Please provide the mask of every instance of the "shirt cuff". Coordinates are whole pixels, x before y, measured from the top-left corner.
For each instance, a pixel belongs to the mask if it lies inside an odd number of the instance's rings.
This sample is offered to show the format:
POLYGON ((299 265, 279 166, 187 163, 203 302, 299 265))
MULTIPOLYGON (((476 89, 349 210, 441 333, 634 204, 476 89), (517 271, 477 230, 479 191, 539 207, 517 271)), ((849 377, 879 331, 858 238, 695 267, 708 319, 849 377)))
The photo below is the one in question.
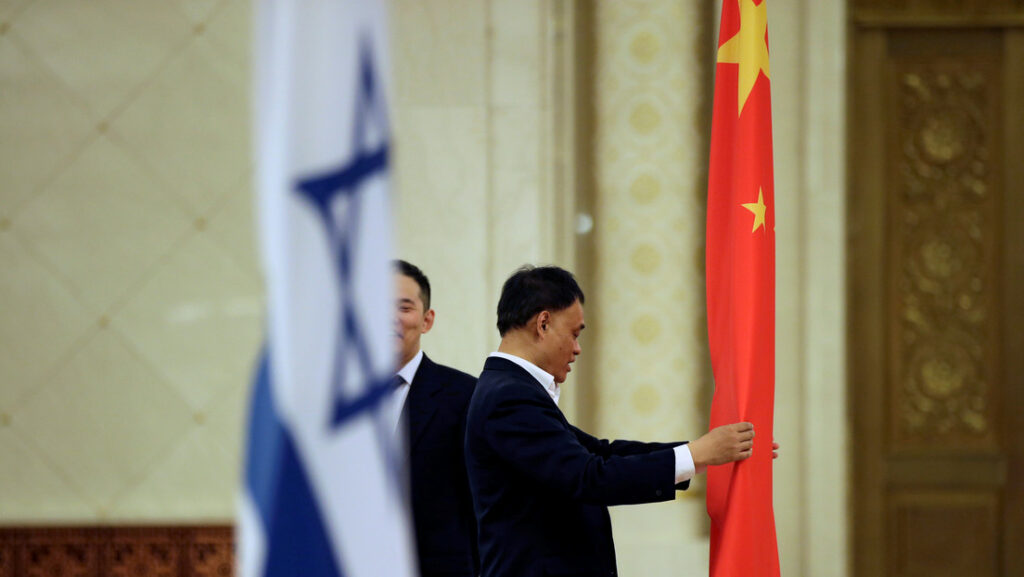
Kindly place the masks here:
POLYGON ((675 460, 675 482, 678 484, 692 479, 696 473, 695 467, 690 450, 686 444, 674 446, 675 460))

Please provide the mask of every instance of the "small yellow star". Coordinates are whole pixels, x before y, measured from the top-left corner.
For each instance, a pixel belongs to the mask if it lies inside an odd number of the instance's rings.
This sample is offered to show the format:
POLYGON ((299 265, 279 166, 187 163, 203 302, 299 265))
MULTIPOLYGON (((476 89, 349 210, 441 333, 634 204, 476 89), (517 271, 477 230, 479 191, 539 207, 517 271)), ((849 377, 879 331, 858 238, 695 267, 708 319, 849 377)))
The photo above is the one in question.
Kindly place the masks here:
POLYGON ((754 220, 752 229, 752 233, 757 231, 758 227, 764 227, 765 225, 766 210, 767 208, 763 200, 763 189, 759 189, 758 199, 756 203, 745 203, 741 205, 754 214, 754 220))
POLYGON ((759 6, 754 4, 754 0, 737 0, 740 10, 741 26, 739 31, 718 49, 717 63, 739 63, 738 113, 741 113, 758 77, 759 73, 763 72, 766 78, 770 78, 769 67, 769 57, 766 32, 767 28, 767 0, 763 0, 759 6))

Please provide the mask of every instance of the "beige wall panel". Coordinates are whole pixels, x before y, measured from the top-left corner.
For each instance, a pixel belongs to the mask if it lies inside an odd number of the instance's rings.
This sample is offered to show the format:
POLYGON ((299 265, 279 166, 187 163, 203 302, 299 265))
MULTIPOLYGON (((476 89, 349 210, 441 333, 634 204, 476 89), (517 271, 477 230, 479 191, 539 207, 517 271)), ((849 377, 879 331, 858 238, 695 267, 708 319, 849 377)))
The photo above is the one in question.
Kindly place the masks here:
MULTIPOLYGON (((400 109, 406 106, 442 107, 447 106, 468 106, 483 107, 487 102, 487 74, 488 66, 486 44, 487 3, 476 0, 438 0, 425 2, 420 0, 395 0, 391 5, 392 59, 395 84, 394 105, 400 109)), ((400 122, 396 127, 396 131, 402 127, 400 122)))
POLYGON ((165 61, 179 53, 188 43, 196 22, 175 3, 142 3, 111 0, 83 3, 44 0, 31 3, 11 21, 12 31, 29 46, 35 56, 87 105, 97 120, 116 116, 118 112, 147 81, 155 76, 165 61))
POLYGON ((471 373, 477 373, 488 350, 486 343, 490 333, 483 322, 489 299, 481 288, 487 261, 487 199, 482 193, 486 188, 486 112, 481 108, 424 108, 405 108, 399 114, 400 125, 396 130, 397 192, 395 196, 397 239, 396 254, 422 268, 432 283, 432 306, 437 312, 434 329, 423 340, 424 350, 436 360, 471 373))
POLYGON ((772 64, 773 129, 777 208, 776 355, 776 439, 783 444, 783 457, 775 465, 775 512, 783 574, 842 576, 848 574, 847 545, 848 504, 845 351, 845 6, 841 1, 772 0, 769 4, 769 29, 772 64))
POLYGON ((806 16, 800 1, 783 0, 769 3, 768 29, 771 52, 772 94, 776 213, 776 394, 775 437, 783 446, 783 459, 774 465, 774 485, 776 524, 781 566, 787 574, 801 574, 802 526, 806 478, 802 467, 804 434, 802 430, 804 355, 802 308, 805 304, 806 247, 801 243, 804 233, 804 216, 802 174, 805 165, 802 148, 805 140, 805 116, 806 96, 802 89, 805 78, 802 69, 805 47, 797 40, 803 36, 806 16))
POLYGON ((240 68, 229 54, 202 34, 196 36, 178 53, 173 56, 159 72, 127 105, 125 110, 110 122, 110 129, 158 180, 195 210, 208 211, 228 193, 236 191, 246 183, 251 162, 249 142, 251 111, 248 102, 250 88, 245 68, 240 68))
POLYGON ((48 268, 25 249, 24 245, 11 234, 0 232, 0 298, 4 304, 3 321, 0 325, 0 389, 0 427, 6 424, 18 399, 32 393, 41 380, 65 357, 81 338, 95 329, 95 318, 84 310, 69 288, 55 280, 48 268))
POLYGON ((179 395, 157 377, 151 366, 137 357, 121 337, 108 329, 98 333, 34 394, 13 412, 11 428, 24 440, 29 440, 42 454, 83 496, 98 517, 102 517, 121 495, 162 459, 192 425, 192 410, 179 395))
POLYGON ((262 338, 263 296, 255 254, 250 183, 249 100, 250 3, 237 0, 149 4, 109 1, 73 5, 56 0, 5 4, 0 21, 0 60, 3 77, 0 154, 6 160, 0 173, 0 292, 8 306, 0 319, 0 463, 0 523, 229 520, 233 514, 244 407, 252 365, 262 338))
POLYGON ((396 197, 398 254, 423 268, 431 280, 437 320, 431 333, 424 338, 424 349, 437 360, 477 375, 487 354, 497 348, 495 309, 502 282, 515 268, 525 263, 548 263, 556 260, 552 213, 556 195, 572 195, 573 190, 552 191, 548 176, 551 166, 545 154, 553 127, 547 96, 561 80, 547 74, 546 62, 552 47, 546 32, 556 7, 550 2, 497 1, 493 2, 398 2, 393 10, 396 75, 396 159, 398 190, 396 197))
POLYGON ((161 187, 153 186, 151 176, 134 161, 123 148, 106 136, 99 136, 45 189, 24 205, 13 222, 12 232, 63 279, 92 314, 105 314, 125 299, 128 293, 181 238, 190 228, 190 216, 161 187))
POLYGON ((543 60, 548 39, 544 37, 546 19, 550 17, 551 3, 537 0, 494 0, 490 2, 489 19, 492 36, 492 48, 489 79, 490 100, 494 105, 502 107, 514 106, 525 107, 537 114, 544 103, 544 84, 558 80, 544 76, 543 60))
POLYGON ((70 519, 94 519, 95 511, 70 480, 45 459, 30 439, 24 439, 10 428, 10 422, 2 422, 0 426, 0 451, 5 463, 17 463, 17 466, 5 466, 0 469, 0 486, 4 490, 5 498, 0 501, 0 518, 5 521, 15 520, 39 522, 61 522, 70 519))
POLYGON ((13 31, 0 35, 0 68, 4 76, 3 90, 0 90, 0 146, 4 152, 3 192, 0 196, 0 222, 9 225, 9 217, 19 204, 27 200, 73 157, 92 136, 93 120, 81 99, 63 85, 19 39, 13 31))
MULTIPOLYGON (((491 256, 492 285, 496 290, 513 270, 525 263, 536 263, 543 258, 546 232, 542 227, 542 219, 546 219, 542 185, 542 161, 540 156, 541 118, 536 108, 516 107, 502 107, 493 111, 491 117, 493 163, 491 177, 493 192, 490 210, 490 241, 494 250, 491 256)), ((494 292, 489 312, 493 318, 498 293, 494 292)))

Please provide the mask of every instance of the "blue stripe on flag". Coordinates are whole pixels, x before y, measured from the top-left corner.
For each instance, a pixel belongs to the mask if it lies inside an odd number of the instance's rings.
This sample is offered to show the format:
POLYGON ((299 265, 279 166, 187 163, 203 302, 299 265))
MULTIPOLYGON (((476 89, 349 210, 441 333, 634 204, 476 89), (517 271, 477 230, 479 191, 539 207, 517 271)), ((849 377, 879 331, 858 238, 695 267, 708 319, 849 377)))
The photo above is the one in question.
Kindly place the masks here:
POLYGON ((255 382, 250 414, 249 437, 246 470, 246 484, 260 517, 267 542, 274 545, 268 548, 262 575, 269 577, 344 577, 343 573, 336 563, 331 544, 304 466, 300 460, 289 430, 284 427, 275 410, 272 392, 270 354, 264 349, 255 382))

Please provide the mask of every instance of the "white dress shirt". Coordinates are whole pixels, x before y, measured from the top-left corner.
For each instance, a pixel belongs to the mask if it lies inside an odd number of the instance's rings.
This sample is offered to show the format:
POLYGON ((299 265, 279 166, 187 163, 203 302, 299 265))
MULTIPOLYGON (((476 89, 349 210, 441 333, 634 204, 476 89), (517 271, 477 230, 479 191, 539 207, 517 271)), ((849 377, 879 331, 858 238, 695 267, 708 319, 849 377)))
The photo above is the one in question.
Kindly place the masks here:
MULTIPOLYGON (((520 366, 533 376, 549 395, 557 406, 560 394, 560 389, 553 376, 534 364, 520 357, 502 352, 493 352, 489 356, 508 360, 520 366)), ((680 483, 692 479, 696 473, 695 466, 688 446, 684 444, 674 447, 675 459, 675 482, 680 483)))
POLYGON ((488 356, 506 359, 518 365, 531 374, 542 386, 552 399, 557 406, 559 401, 560 393, 560 387, 555 381, 553 376, 529 361, 517 356, 501 352, 493 352, 488 356))

